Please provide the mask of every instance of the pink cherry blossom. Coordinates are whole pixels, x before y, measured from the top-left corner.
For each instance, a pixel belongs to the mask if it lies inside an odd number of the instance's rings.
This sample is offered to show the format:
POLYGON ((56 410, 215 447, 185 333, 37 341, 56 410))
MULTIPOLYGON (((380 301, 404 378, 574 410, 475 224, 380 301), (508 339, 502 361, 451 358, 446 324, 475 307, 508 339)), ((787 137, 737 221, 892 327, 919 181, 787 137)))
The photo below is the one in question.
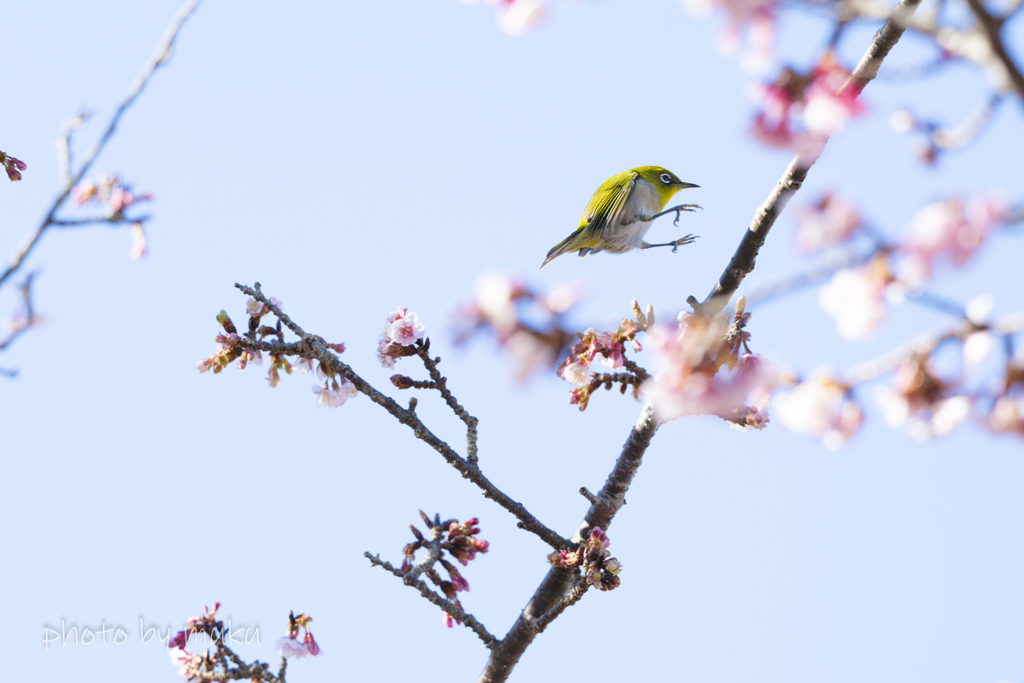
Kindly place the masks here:
POLYGON ((796 101, 790 89, 778 84, 771 84, 761 88, 759 93, 762 109, 756 116, 751 131, 755 138, 764 145, 775 148, 783 148, 792 146, 794 135, 790 127, 790 113, 792 106, 796 101))
POLYGON ((828 449, 836 449, 851 437, 861 425, 862 412, 858 404, 852 400, 846 388, 835 380, 827 371, 819 370, 812 377, 775 397, 775 413, 779 423, 791 431, 808 434, 820 438, 828 449))
POLYGON ((859 91, 855 88, 843 88, 850 74, 840 66, 831 52, 827 52, 818 64, 806 76, 786 68, 775 82, 760 88, 758 94, 762 109, 755 117, 751 132, 755 138, 767 146, 791 148, 799 154, 806 165, 816 160, 830 136, 842 128, 847 120, 862 113, 865 109, 858 99, 859 91))
POLYGON ((343 378, 340 383, 334 382, 336 389, 329 386, 330 383, 325 381, 323 385, 312 385, 312 391, 317 394, 317 403, 318 407, 339 407, 345 404, 348 399, 356 393, 355 385, 343 378))
POLYGON ((855 340, 865 337, 884 319, 886 310, 884 299, 886 288, 890 280, 884 261, 877 259, 864 267, 840 270, 833 276, 832 280, 819 291, 818 302, 822 309, 837 321, 839 334, 845 339, 855 340))
POLYGON ((196 668, 201 662, 202 658, 200 655, 194 655, 181 648, 173 648, 168 651, 173 664, 179 667, 177 677, 190 683, 194 681, 200 681, 199 677, 195 674, 196 668))
POLYGON ((591 375, 586 366, 580 363, 573 363, 566 366, 562 372, 562 377, 574 385, 580 387, 585 386, 591 382, 591 375))
POLYGON ((818 202, 811 206, 798 209, 796 213, 797 225, 796 243, 799 249, 806 253, 812 253, 845 241, 850 238, 861 225, 861 218, 852 206, 826 192, 818 202))
POLYGON ((292 658, 299 659, 314 656, 304 642, 300 641, 295 637, 281 637, 274 641, 274 648, 280 650, 284 658, 292 658))
POLYGON ((994 228, 1005 219, 1006 207, 1001 201, 990 198, 978 198, 967 201, 952 199, 929 204, 916 214, 912 220, 902 245, 910 260, 909 270, 916 278, 910 285, 919 285, 922 280, 930 275, 936 261, 941 258, 949 261, 955 266, 960 266, 969 261, 994 228))
POLYGON ((415 312, 407 313, 391 322, 391 324, 387 331, 388 337, 394 342, 403 346, 411 346, 418 340, 423 339, 425 332, 425 326, 419 322, 415 312))
POLYGON ((86 180, 72 188, 71 193, 75 198, 76 205, 81 206, 95 196, 98 190, 96 184, 91 181, 86 180))
POLYGON ((730 416, 750 402, 760 401, 775 381, 775 373, 760 357, 745 353, 734 358, 732 370, 720 365, 719 355, 729 352, 722 346, 726 326, 723 319, 710 322, 683 312, 679 317, 680 324, 676 330, 662 328, 648 330, 656 360, 663 366, 655 379, 646 381, 644 388, 649 394, 659 419, 670 420, 686 415, 699 415, 708 414, 730 416))
POLYGON ((882 411, 886 422, 891 428, 905 427, 912 437, 922 440, 947 434, 971 416, 972 402, 969 397, 961 395, 950 395, 952 387, 949 383, 936 377, 927 356, 913 358, 902 363, 895 371, 892 386, 879 386, 875 388, 874 397, 882 411))

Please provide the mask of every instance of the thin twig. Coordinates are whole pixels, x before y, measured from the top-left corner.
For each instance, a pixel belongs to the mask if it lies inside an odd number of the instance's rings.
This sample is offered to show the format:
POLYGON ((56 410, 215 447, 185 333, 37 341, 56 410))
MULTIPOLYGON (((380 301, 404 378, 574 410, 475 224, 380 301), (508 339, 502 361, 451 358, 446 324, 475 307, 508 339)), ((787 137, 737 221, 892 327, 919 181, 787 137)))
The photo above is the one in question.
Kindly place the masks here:
POLYGON ((69 173, 61 192, 52 205, 42 223, 36 228, 25 236, 10 264, 0 275, 0 286, 20 268, 26 258, 48 228, 57 221, 56 214, 75 185, 80 181, 114 133, 123 115, 134 102, 157 69, 166 64, 170 57, 173 44, 183 24, 195 10, 201 0, 188 0, 168 27, 155 52, 134 82, 127 97, 117 108, 106 130, 94 147, 84 158, 81 166, 72 178, 69 173))
POLYGON ((468 413, 464 407, 460 405, 447 387, 447 378, 441 375, 437 368, 440 358, 432 359, 429 354, 429 340, 425 342, 421 341, 417 342, 416 350, 434 383, 434 388, 438 390, 451 410, 467 425, 467 461, 474 466, 478 461, 478 419, 468 413))
POLYGON ((56 227, 79 227, 103 223, 109 223, 113 225, 118 225, 126 223, 144 223, 151 220, 152 216, 146 215, 135 218, 125 217, 119 213, 115 215, 104 217, 91 217, 79 219, 63 219, 50 221, 49 225, 56 227))
POLYGON ((868 251, 846 250, 840 253, 830 255, 819 263, 810 265, 806 270, 776 280, 745 294, 748 308, 767 302, 772 299, 795 290, 818 283, 839 271, 864 264, 878 253, 878 248, 873 246, 868 251))
POLYGON ((476 633, 488 649, 493 649, 498 643, 496 637, 489 633, 482 623, 472 615, 462 610, 453 602, 438 595, 433 591, 420 579, 413 582, 405 581, 406 575, 389 563, 368 552, 364 552, 364 556, 370 561, 371 565, 383 568, 404 581, 408 585, 418 590, 423 597, 440 608, 455 620, 461 622, 476 633))
MULTIPOLYGON (((20 288, 22 295, 22 303, 23 309, 20 315, 22 316, 20 320, 15 319, 13 329, 6 339, 0 342, 0 350, 4 350, 20 336, 35 324, 35 317, 32 299, 32 285, 35 274, 34 272, 28 275, 20 288)), ((2 371, 10 377, 15 377, 18 371, 2 371)))
POLYGON ((1024 76, 1007 52, 1001 36, 1003 21, 1002 17, 995 17, 988 13, 981 0, 966 0, 967 5, 975 16, 981 29, 986 37, 992 52, 1004 70, 1008 81, 1007 86, 1015 90, 1022 103, 1024 103, 1024 76))
POLYGON ((916 356, 930 354, 939 344, 951 339, 962 339, 975 332, 985 330, 1002 335, 1011 335, 1024 331, 1024 310, 998 317, 992 324, 978 324, 965 318, 949 328, 923 335, 893 350, 875 358, 856 365, 848 370, 843 379, 843 384, 851 386, 869 381, 895 370, 904 362, 916 356))
POLYGON ((983 105, 969 116, 959 125, 953 128, 937 127, 928 135, 930 140, 938 149, 951 150, 965 147, 974 141, 986 128, 1003 97, 1002 93, 995 93, 983 105))
POLYGON ((477 485, 483 492, 485 497, 492 499, 519 519, 519 527, 536 535, 557 551, 569 546, 569 542, 543 524, 522 505, 500 490, 484 476, 477 463, 469 462, 427 428, 413 410, 403 408, 392 399, 377 390, 327 348, 315 336, 308 334, 261 292, 259 282, 252 288, 236 283, 236 288, 267 306, 302 341, 294 343, 263 342, 242 338, 239 343, 245 348, 281 354, 296 354, 308 358, 315 358, 327 369, 348 379, 358 391, 380 406, 413 431, 414 435, 423 441, 440 454, 467 479, 477 485))

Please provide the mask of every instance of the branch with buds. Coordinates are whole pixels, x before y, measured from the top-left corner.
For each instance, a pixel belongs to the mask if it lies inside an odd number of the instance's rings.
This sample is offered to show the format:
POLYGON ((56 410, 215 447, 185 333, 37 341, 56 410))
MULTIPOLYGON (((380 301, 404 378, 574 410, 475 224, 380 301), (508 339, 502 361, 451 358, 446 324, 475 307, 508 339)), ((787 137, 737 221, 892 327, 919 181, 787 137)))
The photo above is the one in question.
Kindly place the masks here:
POLYGON ((185 628, 168 641, 168 650, 172 663, 179 667, 178 677, 190 682, 207 681, 251 680, 269 683, 286 683, 287 659, 319 656, 322 652, 309 627, 312 618, 305 614, 289 613, 287 635, 275 641, 274 647, 282 652, 277 676, 271 673, 269 664, 257 661, 245 663, 224 641, 232 639, 232 634, 216 616, 221 604, 217 601, 212 611, 205 607, 203 615, 189 617, 185 628), (214 653, 194 654, 187 649, 190 639, 195 639, 197 644, 214 643, 214 653), (299 639, 300 629, 305 632, 303 638, 299 639))
POLYGON ((400 569, 395 569, 390 563, 380 560, 379 555, 364 554, 374 566, 379 566, 401 578, 406 585, 416 588, 427 600, 440 607, 444 613, 444 623, 448 628, 452 627, 453 621, 467 626, 477 634, 488 648, 493 648, 497 640, 475 617, 465 611, 457 596, 457 592, 470 590, 468 582, 455 567, 443 557, 446 552, 465 566, 480 553, 487 553, 490 543, 475 537, 480 531, 477 518, 472 518, 461 524, 455 519, 442 521, 438 514, 432 519, 420 510, 420 515, 428 529, 429 539, 414 526, 410 525, 415 541, 405 546, 403 550, 404 559, 400 569), (436 594, 420 579, 420 575, 425 575, 446 595, 447 601, 436 594), (426 548, 428 552, 424 559, 414 565, 415 555, 420 548, 426 548), (434 565, 440 563, 449 576, 448 580, 442 580, 434 565))
POLYGON ((425 329, 414 313, 399 309, 389 314, 377 355, 385 367, 392 367, 399 358, 417 356, 424 362, 435 388, 451 409, 467 426, 467 457, 463 457, 431 431, 416 414, 417 399, 411 399, 407 409, 369 384, 335 354, 344 352, 344 344, 328 344, 320 337, 306 333, 283 312, 278 300, 264 296, 257 282, 253 288, 236 284, 237 288, 251 297, 246 307, 249 317, 248 332, 240 335, 226 312, 222 311, 216 318, 226 333, 215 337, 221 348, 213 355, 200 361, 196 367, 201 373, 212 369, 216 373, 235 360, 241 370, 250 362, 261 363, 263 352, 271 356, 270 385, 276 386, 282 370, 290 375, 295 367, 306 373, 317 363, 316 372, 324 381, 324 387, 314 387, 320 405, 339 405, 356 393, 364 394, 412 430, 415 435, 434 449, 466 478, 478 486, 485 495, 513 514, 519 521, 519 527, 536 535, 556 550, 566 547, 568 542, 537 519, 524 506, 507 495, 485 477, 480 467, 477 449, 477 421, 458 402, 447 387, 447 380, 436 371, 440 358, 429 357, 429 342, 425 337, 425 329), (298 342, 285 343, 282 325, 300 338, 298 342), (272 313, 279 321, 274 327, 261 324, 261 318, 272 313), (276 337, 276 341, 265 341, 269 337, 276 337))
MULTIPOLYGON (((113 135, 122 117, 135 101, 157 70, 169 61, 173 45, 184 23, 196 9, 200 0, 187 0, 162 37, 155 52, 134 82, 126 99, 121 102, 97 143, 85 157, 77 170, 72 172, 69 140, 72 132, 84 124, 87 116, 82 112, 72 121, 65 125, 57 142, 58 157, 63 183, 61 191, 48 210, 41 224, 26 235, 17 248, 9 265, 0 272, 0 288, 21 269, 29 255, 45 233, 52 227, 74 228, 101 223, 116 225, 129 225, 132 243, 129 253, 134 260, 143 256, 146 250, 145 233, 143 227, 149 216, 128 217, 123 212, 131 205, 151 198, 150 194, 136 194, 118 178, 99 175, 96 182, 82 180, 113 135), (104 216, 79 219, 65 219, 57 216, 71 193, 77 194, 77 202, 80 206, 87 201, 98 202, 105 206, 104 216)), ((0 161, 12 181, 20 180, 27 167, 24 162, 0 152, 0 161)))

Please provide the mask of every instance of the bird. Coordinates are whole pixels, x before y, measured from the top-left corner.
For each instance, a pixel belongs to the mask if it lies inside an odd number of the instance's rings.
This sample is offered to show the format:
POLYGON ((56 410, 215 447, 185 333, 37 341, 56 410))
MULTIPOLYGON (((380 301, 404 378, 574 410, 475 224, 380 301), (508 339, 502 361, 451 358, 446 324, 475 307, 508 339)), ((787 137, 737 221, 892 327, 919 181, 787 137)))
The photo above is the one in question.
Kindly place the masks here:
POLYGON ((666 244, 649 244, 642 239, 655 218, 676 211, 676 226, 681 213, 699 208, 697 204, 685 204, 663 209, 669 200, 681 189, 700 187, 695 184, 684 182, 665 168, 657 166, 642 166, 614 175, 599 186, 584 209, 579 226, 571 235, 551 249, 541 265, 541 269, 563 253, 578 252, 580 257, 599 252, 623 253, 635 249, 671 246, 674 253, 679 246, 692 243, 698 238, 692 234, 666 244))

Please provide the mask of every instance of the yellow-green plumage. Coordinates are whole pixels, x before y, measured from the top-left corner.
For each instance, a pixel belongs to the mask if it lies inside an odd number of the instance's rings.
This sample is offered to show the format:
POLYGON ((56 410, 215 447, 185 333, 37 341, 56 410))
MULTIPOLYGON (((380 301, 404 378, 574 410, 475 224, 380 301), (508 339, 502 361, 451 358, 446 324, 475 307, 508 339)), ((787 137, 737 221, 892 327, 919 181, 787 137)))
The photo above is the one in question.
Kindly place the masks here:
POLYGON ((684 182, 662 167, 644 166, 620 173, 606 180, 595 192, 583 212, 579 226, 576 231, 549 251, 541 269, 563 253, 578 252, 581 256, 602 251, 618 253, 649 246, 642 240, 654 218, 679 190, 699 186, 684 182))

